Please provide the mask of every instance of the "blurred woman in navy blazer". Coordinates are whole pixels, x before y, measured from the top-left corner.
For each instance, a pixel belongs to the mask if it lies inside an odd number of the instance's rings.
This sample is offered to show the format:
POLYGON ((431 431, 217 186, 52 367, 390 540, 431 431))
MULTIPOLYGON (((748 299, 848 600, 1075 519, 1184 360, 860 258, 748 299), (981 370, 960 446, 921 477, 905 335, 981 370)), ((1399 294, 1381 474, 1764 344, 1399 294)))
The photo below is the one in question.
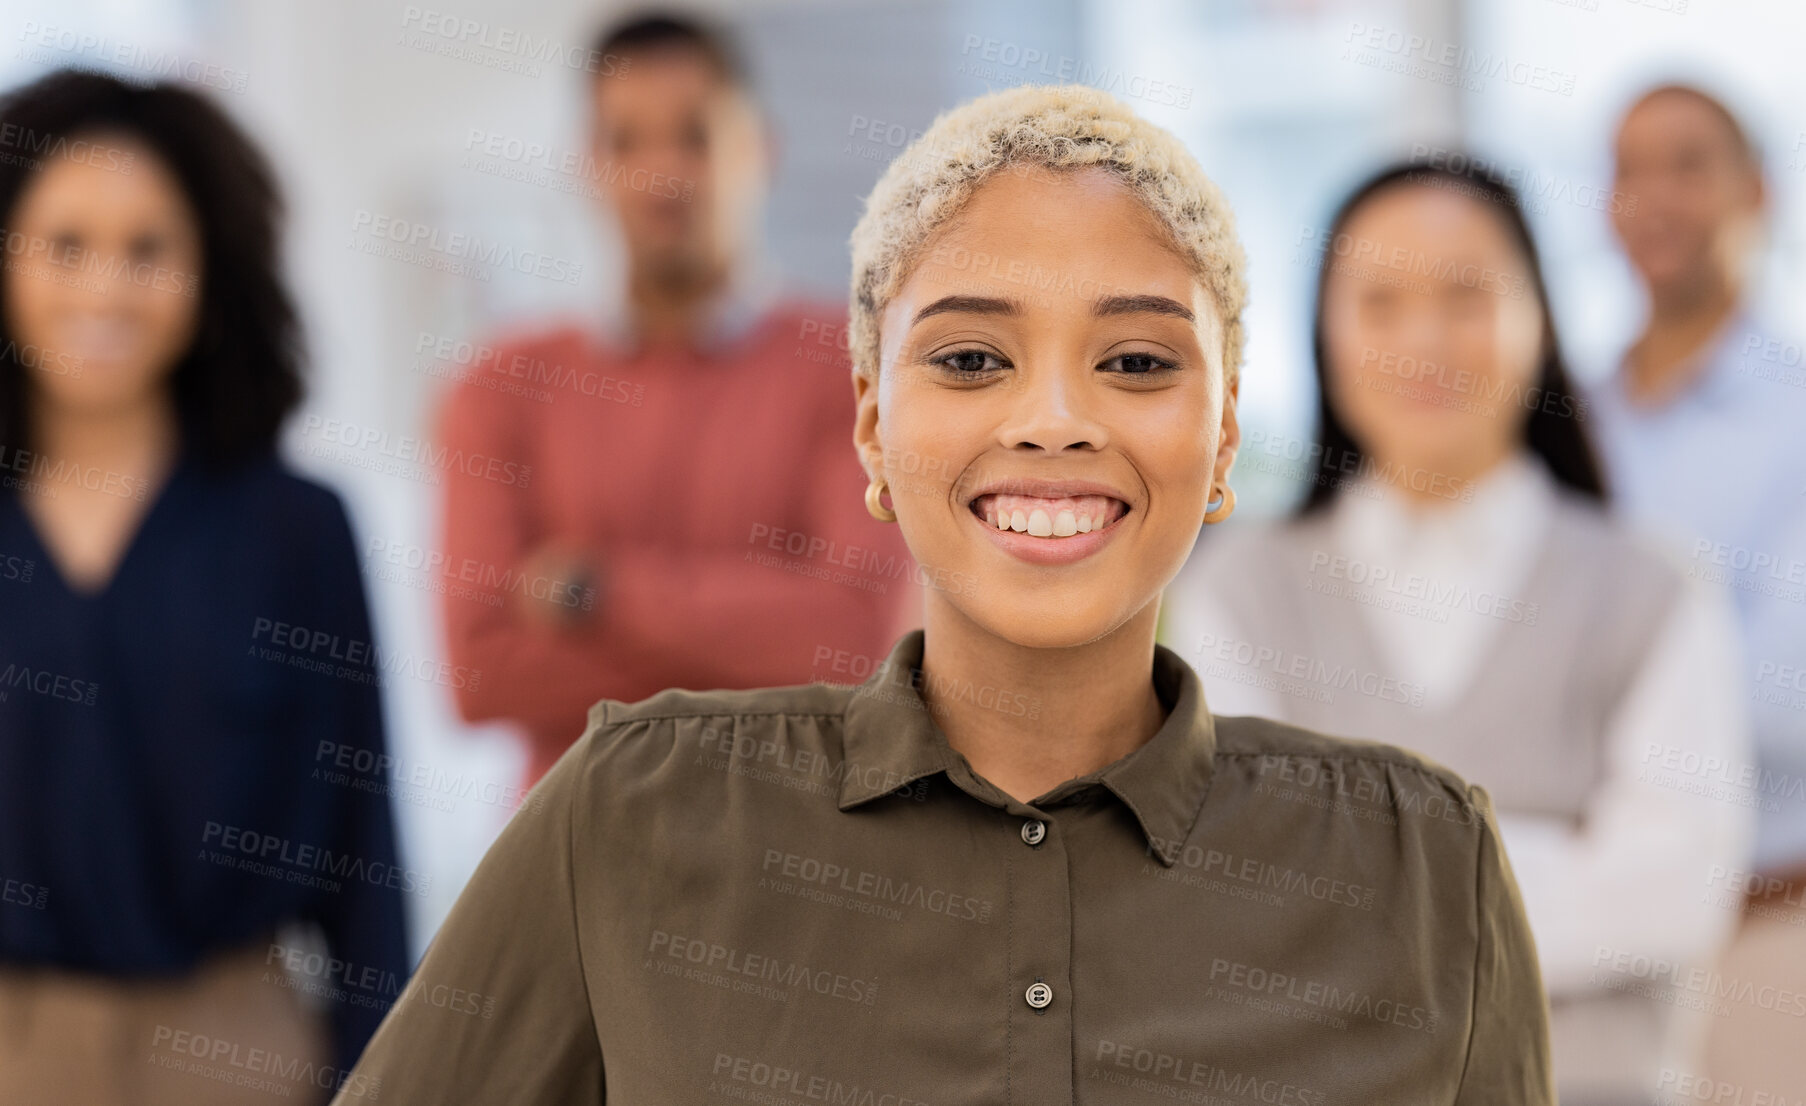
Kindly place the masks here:
POLYGON ((402 897, 420 881, 400 865, 384 782, 377 663, 347 515, 335 494, 288 471, 273 455, 278 427, 301 397, 297 315, 277 272, 278 194, 265 161, 216 107, 176 86, 136 87, 99 75, 57 73, 9 94, 0 107, 0 228, 5 232, 0 302, 0 881, 0 1102, 206 1103, 323 1098, 340 1083, 408 972, 402 897))

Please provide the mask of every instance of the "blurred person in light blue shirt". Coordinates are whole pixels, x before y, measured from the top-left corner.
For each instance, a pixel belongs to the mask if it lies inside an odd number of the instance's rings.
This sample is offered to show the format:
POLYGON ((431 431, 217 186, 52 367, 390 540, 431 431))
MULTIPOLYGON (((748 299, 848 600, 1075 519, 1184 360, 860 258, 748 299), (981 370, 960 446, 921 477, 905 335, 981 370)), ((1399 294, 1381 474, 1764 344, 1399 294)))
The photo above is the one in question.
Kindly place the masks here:
MULTIPOLYGON (((1753 806, 1760 817, 1754 872, 1702 872, 1701 890, 1744 912, 1744 930, 1720 969, 1726 976, 1806 988, 1806 842, 1806 370, 1791 319, 1778 326, 1756 318, 1747 306, 1743 275, 1754 252, 1767 203, 1760 156, 1742 125, 1720 100, 1694 87, 1670 84, 1649 90, 1626 112, 1615 141, 1615 188, 1636 200, 1612 214, 1614 230, 1648 295, 1648 316, 1616 368, 1592 396, 1595 428, 1620 509, 1671 538, 1688 555, 1691 574, 1724 587, 1735 603, 1743 637, 1750 714, 1757 750, 1754 764, 1697 765, 1696 783, 1727 801, 1753 806)), ((1719 1019, 1710 1057, 1714 1075, 1750 1086, 1800 1085, 1806 1077, 1798 1045, 1799 1019, 1732 1003, 1731 1017, 1719 1019)))

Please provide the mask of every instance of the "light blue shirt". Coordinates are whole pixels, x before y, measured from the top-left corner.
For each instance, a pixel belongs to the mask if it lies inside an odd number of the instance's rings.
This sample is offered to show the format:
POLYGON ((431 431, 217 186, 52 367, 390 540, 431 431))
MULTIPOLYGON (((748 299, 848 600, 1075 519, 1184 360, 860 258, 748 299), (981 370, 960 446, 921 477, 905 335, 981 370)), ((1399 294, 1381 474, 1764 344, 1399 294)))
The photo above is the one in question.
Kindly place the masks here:
POLYGON ((1755 765, 1699 766, 1701 792, 1756 806, 1760 816, 1756 863, 1763 870, 1806 864, 1806 360, 1800 342, 1782 338, 1741 313, 1730 320, 1702 353, 1703 369, 1683 393, 1654 407, 1636 403, 1625 395, 1623 366, 1592 390, 1585 418, 1606 468, 1613 501, 1628 517, 1672 543, 1685 560, 1689 573, 1726 588, 1739 616, 1757 752, 1755 765))

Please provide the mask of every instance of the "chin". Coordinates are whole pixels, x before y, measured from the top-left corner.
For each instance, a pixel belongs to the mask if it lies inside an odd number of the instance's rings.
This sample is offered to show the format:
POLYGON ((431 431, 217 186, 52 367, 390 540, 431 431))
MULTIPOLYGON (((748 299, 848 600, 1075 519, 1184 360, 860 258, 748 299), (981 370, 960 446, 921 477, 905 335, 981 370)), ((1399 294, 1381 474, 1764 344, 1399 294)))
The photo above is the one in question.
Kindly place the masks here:
POLYGON ((1062 649, 1084 646, 1114 633, 1130 621, 1134 613, 1100 605, 1084 606, 1050 600, 1046 595, 1022 597, 1021 603, 1009 600, 988 602, 982 609, 964 609, 963 613, 995 636, 1023 648, 1062 649))

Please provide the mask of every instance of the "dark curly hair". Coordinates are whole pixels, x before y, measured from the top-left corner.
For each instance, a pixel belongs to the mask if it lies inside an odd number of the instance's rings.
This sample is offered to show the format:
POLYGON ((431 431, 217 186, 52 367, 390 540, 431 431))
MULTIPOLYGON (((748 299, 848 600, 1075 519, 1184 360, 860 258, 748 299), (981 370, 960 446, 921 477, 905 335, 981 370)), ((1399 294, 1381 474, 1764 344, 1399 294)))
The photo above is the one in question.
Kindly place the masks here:
MULTIPOLYGON (((184 451, 214 468, 271 453, 283 420, 302 399, 302 346, 297 311, 279 273, 278 227, 283 205, 270 166, 242 131, 215 105, 193 92, 171 84, 133 84, 95 73, 58 71, 0 97, 0 144, 15 147, 0 159, 0 228, 10 226, 20 198, 41 166, 33 151, 53 152, 100 135, 134 139, 151 149, 178 181, 199 223, 203 267, 196 338, 170 376, 184 451)), ((0 317, 0 448, 30 448, 33 438, 20 345, 0 317)), ((0 296, 8 276, 0 271, 0 296)))

